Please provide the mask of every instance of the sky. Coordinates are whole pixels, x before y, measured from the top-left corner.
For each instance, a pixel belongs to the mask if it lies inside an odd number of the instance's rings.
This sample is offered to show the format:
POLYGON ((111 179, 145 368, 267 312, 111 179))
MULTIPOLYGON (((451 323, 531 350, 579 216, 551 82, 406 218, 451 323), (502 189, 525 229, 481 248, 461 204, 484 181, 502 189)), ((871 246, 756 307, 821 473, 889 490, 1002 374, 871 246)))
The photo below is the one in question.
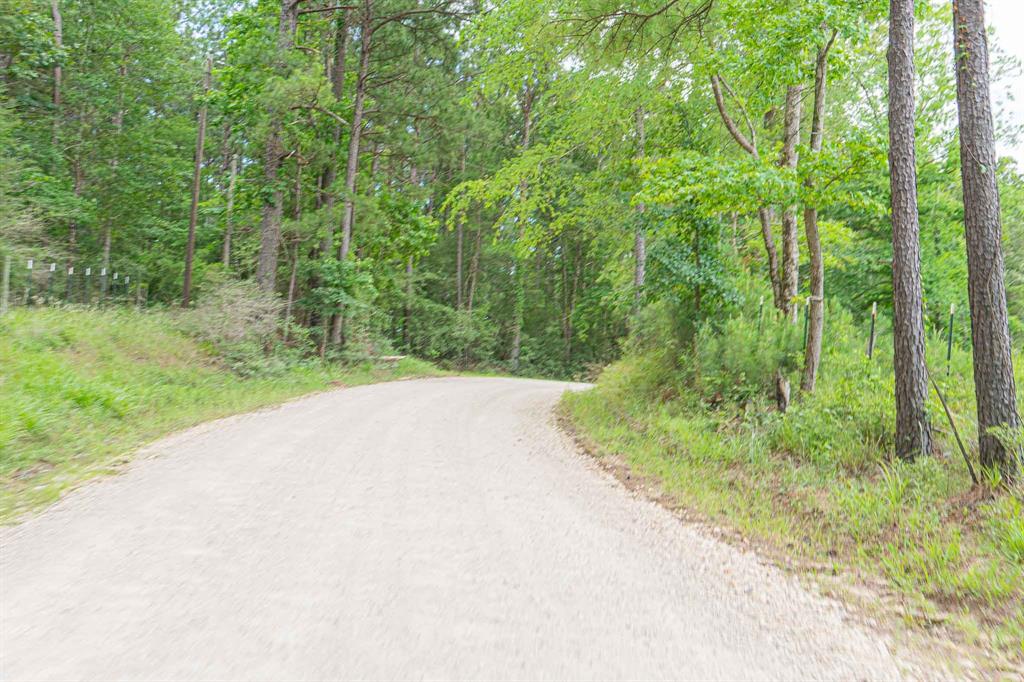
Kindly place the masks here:
MULTIPOLYGON (((1024 61, 1024 0, 986 0, 986 21, 994 31, 994 46, 999 49, 1012 55, 1022 62, 1024 61)), ((996 109, 997 122, 1013 123, 1024 126, 1024 75, 1018 68, 1013 76, 995 84, 992 91, 996 109), (1013 100, 1009 99, 1012 92, 1013 100)), ((1005 139, 999 139, 997 134, 997 146, 999 155, 1012 155, 1017 161, 1018 167, 1024 169, 1024 139, 1019 139, 1014 145, 1005 139)))

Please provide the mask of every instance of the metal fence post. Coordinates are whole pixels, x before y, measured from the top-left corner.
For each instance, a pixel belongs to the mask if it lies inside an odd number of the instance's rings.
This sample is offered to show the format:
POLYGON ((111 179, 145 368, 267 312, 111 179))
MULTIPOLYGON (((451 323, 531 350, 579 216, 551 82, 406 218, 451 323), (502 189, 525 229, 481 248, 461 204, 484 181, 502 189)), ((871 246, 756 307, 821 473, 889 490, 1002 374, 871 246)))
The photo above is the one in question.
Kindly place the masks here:
POLYGON ((870 332, 867 355, 869 359, 873 358, 873 353, 875 345, 876 335, 877 306, 877 302, 873 302, 872 306, 871 319, 870 332))
POLYGON ((2 274, 2 284, 0 290, 0 316, 4 315, 8 312, 9 302, 9 295, 11 268, 11 255, 5 255, 4 260, 2 274))
POLYGON ((30 306, 32 302, 31 296, 32 292, 33 276, 33 259, 27 259, 27 267, 28 277, 25 292, 25 306, 30 306))

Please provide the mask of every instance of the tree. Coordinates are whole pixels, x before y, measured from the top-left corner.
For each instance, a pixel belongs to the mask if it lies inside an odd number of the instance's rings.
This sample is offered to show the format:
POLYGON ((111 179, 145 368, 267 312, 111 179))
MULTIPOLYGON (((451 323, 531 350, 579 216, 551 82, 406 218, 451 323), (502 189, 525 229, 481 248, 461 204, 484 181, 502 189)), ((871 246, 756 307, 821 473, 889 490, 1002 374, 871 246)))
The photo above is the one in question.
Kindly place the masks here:
POLYGON ((980 459, 983 466, 999 468, 1008 480, 1016 476, 1018 465, 1014 456, 990 430, 998 426, 1019 428, 1006 295, 999 190, 996 175, 995 137, 989 88, 989 66, 983 0, 953 0, 954 41, 960 140, 960 154, 968 267, 968 287, 971 315, 974 373, 979 432, 980 459))
MULTIPOLYGON (((808 329, 801 386, 801 390, 809 393, 814 391, 821 357, 824 323, 824 264, 818 220, 818 208, 812 203, 808 203, 804 210, 804 223, 809 259, 809 278, 808 329)), ((815 65, 814 101, 810 145, 810 153, 815 156, 821 153, 823 141, 829 53, 837 35, 837 31, 833 30, 827 42, 818 50, 815 65)), ((814 178, 809 174, 804 182, 805 189, 814 190, 814 178)))
MULTIPOLYGON (((283 191, 279 182, 279 170, 284 151, 281 137, 283 124, 281 112, 275 110, 270 112, 270 119, 264 151, 264 184, 267 195, 264 199, 260 231, 260 248, 255 277, 262 290, 272 292, 275 286, 283 207, 283 191)), ((297 20, 298 3, 294 0, 281 0, 274 71, 280 76, 286 75, 289 52, 293 46, 297 20)))
POLYGON ((896 410, 896 454, 905 460, 930 452, 931 433, 926 403, 929 390, 925 354, 916 177, 914 79, 914 0, 891 0, 888 58, 889 88, 889 154, 893 256, 893 331, 896 410))

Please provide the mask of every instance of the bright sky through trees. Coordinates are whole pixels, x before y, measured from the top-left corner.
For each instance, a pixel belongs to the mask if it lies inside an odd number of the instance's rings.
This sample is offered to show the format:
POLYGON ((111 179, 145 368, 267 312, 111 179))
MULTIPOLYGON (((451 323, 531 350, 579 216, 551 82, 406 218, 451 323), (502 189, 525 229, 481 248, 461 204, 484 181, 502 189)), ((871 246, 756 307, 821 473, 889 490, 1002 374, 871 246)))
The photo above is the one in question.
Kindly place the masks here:
MULTIPOLYGON (((1024 27, 1024 0, 990 0, 987 4, 988 22, 995 32, 995 47, 1015 57, 1020 63, 1024 65, 1024 40, 1021 39, 1020 32, 1024 27)), ((1011 121, 1019 125, 1024 125, 1024 73, 1019 66, 1014 75, 994 89, 999 102, 1012 117, 1011 121)), ((998 141, 999 153, 1012 155, 1023 168, 1024 166, 1024 139, 1019 139, 1015 142, 1004 140, 998 141)))

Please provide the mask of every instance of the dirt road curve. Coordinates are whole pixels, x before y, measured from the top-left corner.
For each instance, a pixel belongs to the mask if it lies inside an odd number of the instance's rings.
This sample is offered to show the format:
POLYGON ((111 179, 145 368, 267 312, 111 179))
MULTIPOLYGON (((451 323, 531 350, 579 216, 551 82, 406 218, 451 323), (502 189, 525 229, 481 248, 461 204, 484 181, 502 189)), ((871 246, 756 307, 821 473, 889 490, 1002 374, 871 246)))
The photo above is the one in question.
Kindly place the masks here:
POLYGON ((881 641, 846 621, 838 607, 808 594, 789 578, 677 521, 665 511, 632 496, 578 452, 552 421, 551 408, 569 384, 492 378, 451 378, 383 384, 321 394, 268 411, 216 422, 166 440, 142 454, 125 474, 88 485, 41 515, 0 531, 0 679, 262 680, 405 679, 894 679, 899 674, 881 641))

